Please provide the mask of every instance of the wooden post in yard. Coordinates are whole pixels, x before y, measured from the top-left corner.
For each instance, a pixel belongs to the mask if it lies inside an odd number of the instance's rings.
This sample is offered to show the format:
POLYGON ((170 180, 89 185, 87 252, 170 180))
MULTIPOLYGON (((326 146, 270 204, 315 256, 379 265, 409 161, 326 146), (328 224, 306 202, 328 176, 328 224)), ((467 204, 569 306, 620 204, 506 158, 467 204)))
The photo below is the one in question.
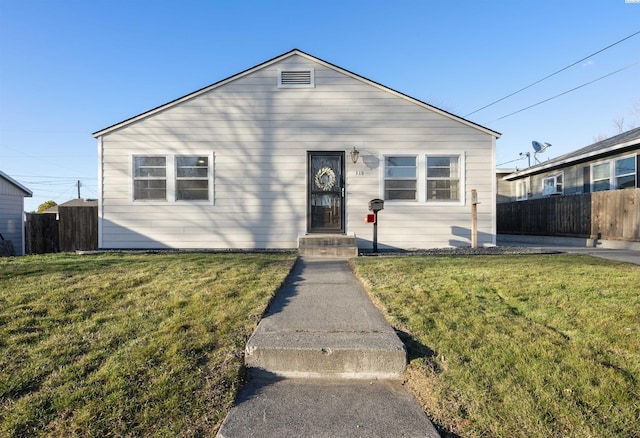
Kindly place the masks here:
POLYGON ((476 189, 471 189, 471 211, 472 225, 471 234, 472 248, 477 248, 477 206, 478 202, 477 197, 477 193, 476 189))

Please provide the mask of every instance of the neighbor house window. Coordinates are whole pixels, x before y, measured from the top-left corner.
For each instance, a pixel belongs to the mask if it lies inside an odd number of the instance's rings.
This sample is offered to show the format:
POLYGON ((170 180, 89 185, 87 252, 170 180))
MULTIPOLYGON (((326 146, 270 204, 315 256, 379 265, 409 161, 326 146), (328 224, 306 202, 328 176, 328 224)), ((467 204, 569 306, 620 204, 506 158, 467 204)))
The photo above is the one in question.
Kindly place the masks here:
POLYGON ((610 162, 600 163, 593 166, 592 171, 592 191, 594 192, 608 190, 610 189, 610 162))
POLYGON ((615 189, 633 188, 636 187, 636 156, 632 156, 624 158, 615 161, 615 189))
POLYGON ((592 166, 592 191, 596 192, 599 191, 620 189, 636 187, 636 155, 625 157, 601 163, 596 164, 592 166))
POLYGON ((527 180, 525 179, 516 182, 516 200, 520 201, 523 200, 527 200, 528 198, 528 187, 527 180))
POLYGON ((427 156, 426 161, 426 201, 458 201, 461 199, 460 192, 460 161, 458 156, 427 156))
POLYGON ((134 200, 142 200, 167 201, 167 178, 166 157, 150 156, 146 157, 133 157, 134 179, 133 196, 134 200))
POLYGON ((417 156, 385 156, 384 185, 384 196, 385 200, 417 201, 417 156))
POLYGON ((562 194, 563 188, 563 178, 562 174, 559 174, 543 178, 543 187, 542 194, 547 195, 562 194))
POLYGON ((176 200, 209 200, 209 157, 205 156, 176 156, 176 200))

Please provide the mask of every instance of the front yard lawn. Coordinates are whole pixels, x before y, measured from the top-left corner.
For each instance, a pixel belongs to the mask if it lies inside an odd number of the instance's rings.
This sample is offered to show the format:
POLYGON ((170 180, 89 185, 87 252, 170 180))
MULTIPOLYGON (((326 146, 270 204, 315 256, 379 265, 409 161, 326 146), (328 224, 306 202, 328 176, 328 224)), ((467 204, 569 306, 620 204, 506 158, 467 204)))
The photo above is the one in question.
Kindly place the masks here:
POLYGON ((394 326, 403 332, 411 360, 404 378, 433 421, 444 431, 467 437, 640 437, 640 266, 576 255, 522 256, 360 258, 353 261, 357 273, 394 326))
POLYGON ((109 254, 86 256, 59 254, 0 259, 0 436, 213 436, 232 403, 237 389, 243 382, 243 349, 269 301, 288 273, 295 258, 293 254, 109 254))

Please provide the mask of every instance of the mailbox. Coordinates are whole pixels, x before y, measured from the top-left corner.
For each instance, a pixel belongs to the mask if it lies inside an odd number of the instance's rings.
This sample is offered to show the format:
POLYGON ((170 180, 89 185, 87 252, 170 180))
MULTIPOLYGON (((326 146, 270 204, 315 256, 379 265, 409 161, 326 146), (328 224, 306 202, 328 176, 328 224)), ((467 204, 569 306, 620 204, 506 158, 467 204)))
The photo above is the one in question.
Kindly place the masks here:
POLYGON ((374 212, 375 214, 379 211, 384 209, 384 200, 380 199, 374 199, 370 201, 369 202, 369 210, 374 212))

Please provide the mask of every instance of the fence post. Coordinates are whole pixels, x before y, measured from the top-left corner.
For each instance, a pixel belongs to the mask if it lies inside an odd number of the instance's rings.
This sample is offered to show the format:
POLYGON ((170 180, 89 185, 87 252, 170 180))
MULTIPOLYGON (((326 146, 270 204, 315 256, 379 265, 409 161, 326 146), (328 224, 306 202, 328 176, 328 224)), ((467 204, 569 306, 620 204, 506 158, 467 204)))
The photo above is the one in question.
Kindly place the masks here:
POLYGON ((471 239, 472 243, 471 244, 472 248, 477 248, 477 206, 478 202, 477 197, 477 193, 476 189, 471 189, 471 216, 472 222, 471 235, 471 239))

